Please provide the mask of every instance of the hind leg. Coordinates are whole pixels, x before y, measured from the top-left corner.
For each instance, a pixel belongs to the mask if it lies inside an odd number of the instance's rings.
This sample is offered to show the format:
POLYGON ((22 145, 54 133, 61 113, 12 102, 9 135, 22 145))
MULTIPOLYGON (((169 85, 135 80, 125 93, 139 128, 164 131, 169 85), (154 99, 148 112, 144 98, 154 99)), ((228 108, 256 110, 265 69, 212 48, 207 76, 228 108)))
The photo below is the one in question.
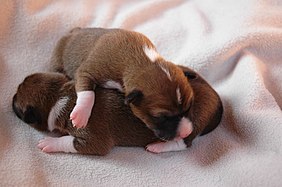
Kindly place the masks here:
POLYGON ((74 141, 75 137, 68 135, 69 136, 55 137, 46 137, 43 139, 39 141, 38 148, 39 148, 44 152, 48 153, 57 152, 73 153, 77 153, 77 151, 74 146, 74 141))
POLYGON ((101 140, 105 140, 104 138, 100 137, 91 138, 87 139, 75 137, 68 135, 67 136, 57 137, 46 137, 43 139, 39 141, 38 148, 40 148, 43 152, 50 153, 62 152, 69 153, 73 153, 90 154, 102 156, 107 154, 110 151, 114 145, 109 137, 105 143, 105 141, 101 142, 101 140))

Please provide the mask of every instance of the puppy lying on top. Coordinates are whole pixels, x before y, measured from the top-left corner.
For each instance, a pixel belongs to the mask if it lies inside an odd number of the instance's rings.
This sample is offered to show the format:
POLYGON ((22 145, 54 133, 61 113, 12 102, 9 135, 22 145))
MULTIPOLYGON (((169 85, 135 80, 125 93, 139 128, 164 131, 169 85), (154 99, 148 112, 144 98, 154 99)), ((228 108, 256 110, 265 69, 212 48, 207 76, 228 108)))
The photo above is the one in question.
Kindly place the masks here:
MULTIPOLYGON (((222 115, 223 110, 220 98, 207 82, 196 73, 188 68, 180 67, 189 80, 194 93, 193 101, 188 112, 183 115, 193 122, 193 130, 189 136, 183 139, 174 140, 168 141, 160 140, 139 118, 134 115, 129 106, 124 103, 126 99, 123 93, 116 90, 105 89, 100 87, 96 87, 96 101, 86 127, 77 129, 73 126, 69 116, 75 104, 77 99, 74 82, 69 80, 64 74, 56 73, 39 73, 33 74, 25 78, 18 88, 16 93, 13 98, 13 110, 19 118, 33 127, 41 131, 52 131, 56 130, 61 133, 62 137, 47 137, 39 142, 38 147, 45 152, 66 152, 86 154, 103 155, 107 154, 113 146, 146 146, 147 150, 154 153, 183 150, 190 146, 194 138, 199 135, 203 135, 208 133, 218 126, 222 115)), ((159 123, 166 123, 167 117, 162 115, 160 118, 151 118, 159 123)))
POLYGON ((190 120, 185 115, 189 110, 193 97, 193 91, 189 82, 180 68, 171 62, 167 61, 157 53, 155 47, 148 38, 140 33, 119 29, 87 28, 76 28, 61 39, 58 43, 53 54, 52 62, 55 67, 55 71, 64 72, 71 78, 75 80, 75 87, 77 94, 77 100, 74 108, 70 115, 73 125, 79 128, 85 127, 94 104, 95 96, 93 91, 98 86, 111 89, 116 89, 125 94, 125 102, 128 104, 135 116, 145 123, 155 134, 158 137, 165 140, 182 139, 187 137, 193 131, 193 126, 190 120))

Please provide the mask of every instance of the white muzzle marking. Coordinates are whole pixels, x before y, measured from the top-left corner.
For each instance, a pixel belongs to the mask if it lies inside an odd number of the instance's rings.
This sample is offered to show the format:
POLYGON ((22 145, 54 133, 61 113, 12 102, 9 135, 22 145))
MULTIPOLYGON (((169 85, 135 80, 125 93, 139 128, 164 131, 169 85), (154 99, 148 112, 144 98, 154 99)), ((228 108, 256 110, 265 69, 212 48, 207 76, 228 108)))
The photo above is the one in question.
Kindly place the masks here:
POLYGON ((189 118, 183 117, 180 122, 179 126, 177 130, 177 136, 181 138, 185 138, 189 136, 192 132, 193 130, 193 126, 192 122, 188 119, 189 118))

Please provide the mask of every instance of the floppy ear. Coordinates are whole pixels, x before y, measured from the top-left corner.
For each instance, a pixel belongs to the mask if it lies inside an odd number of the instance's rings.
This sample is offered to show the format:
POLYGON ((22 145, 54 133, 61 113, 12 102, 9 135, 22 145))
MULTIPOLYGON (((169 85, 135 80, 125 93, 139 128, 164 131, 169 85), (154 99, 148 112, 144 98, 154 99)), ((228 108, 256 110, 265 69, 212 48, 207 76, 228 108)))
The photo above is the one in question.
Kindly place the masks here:
POLYGON ((188 71, 184 71, 184 74, 187 78, 193 80, 191 79, 195 79, 199 76, 194 72, 188 71))
POLYGON ((138 90, 134 90, 130 92, 125 98, 125 104, 128 105, 131 103, 134 105, 138 106, 138 104, 139 106, 142 100, 143 96, 143 95, 142 91, 138 90))
POLYGON ((41 112, 37 111, 39 110, 31 106, 27 106, 27 108, 23 115, 23 121, 29 124, 33 124, 35 123, 40 124, 42 121, 40 113, 41 112))
POLYGON ((22 111, 16 106, 17 96, 17 95, 16 93, 13 97, 12 106, 12 108, 14 112, 18 118, 22 119, 23 113, 22 115, 22 111))

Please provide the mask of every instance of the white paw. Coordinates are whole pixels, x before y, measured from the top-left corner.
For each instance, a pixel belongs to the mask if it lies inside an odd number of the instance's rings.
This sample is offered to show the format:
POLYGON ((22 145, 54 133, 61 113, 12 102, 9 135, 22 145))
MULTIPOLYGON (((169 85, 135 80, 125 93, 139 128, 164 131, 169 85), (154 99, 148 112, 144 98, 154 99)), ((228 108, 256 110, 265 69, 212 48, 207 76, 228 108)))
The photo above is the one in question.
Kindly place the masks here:
POLYGON ((76 105, 70 115, 70 119, 72 120, 73 127, 74 126, 78 128, 82 128, 86 127, 89 118, 91 113, 91 108, 89 111, 89 108, 82 106, 80 106, 76 105))
POLYGON ((44 139, 40 140, 38 145, 36 146, 39 148, 44 152, 48 153, 63 152, 70 152, 75 153, 77 152, 73 145, 73 141, 74 137, 72 136, 63 136, 58 138, 56 137, 45 137, 44 139))
POLYGON ((39 148, 44 152, 48 153, 55 152, 60 152, 59 147, 57 145, 57 138, 47 137, 45 137, 45 138, 39 141, 38 148, 39 148))
POLYGON ((73 110, 70 115, 70 119, 72 120, 72 124, 76 127, 78 128, 82 128, 86 127, 89 118, 91 114, 92 108, 94 104, 95 95, 93 91, 85 91, 77 93, 77 99, 76 104, 73 110))
POLYGON ((187 149, 187 145, 185 143, 183 139, 178 139, 180 140, 175 141, 159 142, 153 143, 146 146, 146 150, 153 153, 158 153, 174 151, 179 151, 187 149))
POLYGON ((158 154, 159 153, 163 152, 164 146, 165 146, 165 142, 158 142, 156 143, 152 143, 147 145, 146 148, 147 151, 158 154))

